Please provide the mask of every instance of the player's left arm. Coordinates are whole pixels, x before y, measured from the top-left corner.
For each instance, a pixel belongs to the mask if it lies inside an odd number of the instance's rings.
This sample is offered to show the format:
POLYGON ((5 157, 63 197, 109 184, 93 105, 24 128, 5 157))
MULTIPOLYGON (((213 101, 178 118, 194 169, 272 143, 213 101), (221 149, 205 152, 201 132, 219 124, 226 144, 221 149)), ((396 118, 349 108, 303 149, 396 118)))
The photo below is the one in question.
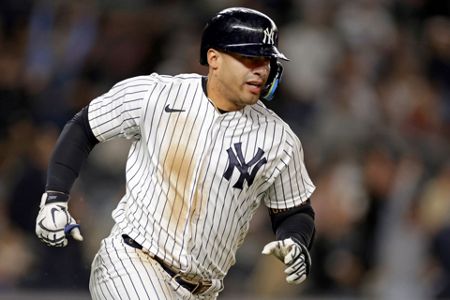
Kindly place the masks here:
POLYGON ((284 146, 282 150, 279 154, 279 162, 274 169, 280 172, 275 173, 273 182, 266 192, 266 197, 265 201, 266 205, 269 209, 273 230, 276 236, 276 240, 267 244, 263 249, 262 253, 267 255, 272 254, 282 261, 286 266, 286 279, 288 283, 297 284, 303 282, 309 274, 311 266, 311 259, 309 253, 312 245, 315 229, 314 220, 315 214, 311 204, 310 198, 315 188, 308 174, 304 161, 303 149, 299 139, 291 130, 287 129, 285 132, 284 146))
POLYGON ((269 213, 272 223, 272 228, 276 236, 276 241, 271 242, 264 247, 262 253, 267 255, 272 254, 283 262, 286 266, 285 272, 286 276, 286 282, 294 284, 298 284, 304 281, 309 274, 311 266, 311 258, 309 253, 314 239, 315 230, 315 226, 314 222, 315 214, 309 199, 301 205, 293 208, 285 209, 269 209, 269 213))

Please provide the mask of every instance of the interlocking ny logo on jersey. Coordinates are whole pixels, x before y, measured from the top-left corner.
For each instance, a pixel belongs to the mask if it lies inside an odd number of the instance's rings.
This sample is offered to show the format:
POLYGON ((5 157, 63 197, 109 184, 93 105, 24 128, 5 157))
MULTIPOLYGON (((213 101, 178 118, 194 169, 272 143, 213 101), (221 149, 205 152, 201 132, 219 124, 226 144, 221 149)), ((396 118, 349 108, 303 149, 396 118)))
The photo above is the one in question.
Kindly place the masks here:
POLYGON ((228 154, 229 158, 229 164, 227 169, 222 176, 229 181, 231 177, 235 168, 241 173, 237 181, 233 186, 235 188, 242 189, 244 181, 247 180, 248 186, 251 186, 258 171, 263 165, 267 163, 267 159, 262 157, 265 152, 259 147, 256 154, 249 162, 245 162, 241 147, 242 143, 234 143, 234 153, 232 147, 226 150, 228 154), (253 166, 252 170, 249 174, 249 170, 253 166))
POLYGON ((274 29, 272 28, 266 28, 263 33, 264 33, 263 42, 265 44, 269 44, 273 45, 274 43, 274 29))

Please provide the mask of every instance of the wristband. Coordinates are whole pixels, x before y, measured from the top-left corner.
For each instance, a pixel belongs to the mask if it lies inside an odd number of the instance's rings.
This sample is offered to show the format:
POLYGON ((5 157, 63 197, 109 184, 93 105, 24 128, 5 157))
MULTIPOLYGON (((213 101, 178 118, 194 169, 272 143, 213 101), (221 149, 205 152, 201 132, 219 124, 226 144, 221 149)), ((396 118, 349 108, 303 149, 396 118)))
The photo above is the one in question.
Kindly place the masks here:
POLYGON ((45 204, 49 204, 59 202, 68 202, 69 200, 69 195, 65 193, 56 191, 46 191, 47 197, 46 196, 45 204))

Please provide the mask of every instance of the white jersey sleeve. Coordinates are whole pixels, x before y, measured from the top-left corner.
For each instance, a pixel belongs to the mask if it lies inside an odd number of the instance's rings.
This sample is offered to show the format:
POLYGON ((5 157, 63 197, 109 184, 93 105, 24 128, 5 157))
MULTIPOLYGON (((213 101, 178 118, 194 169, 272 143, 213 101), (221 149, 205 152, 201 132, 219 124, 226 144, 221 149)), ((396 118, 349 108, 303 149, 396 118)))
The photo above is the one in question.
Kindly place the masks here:
POLYGON ((303 149, 300 141, 294 133, 289 130, 286 133, 286 139, 284 143, 284 148, 282 151, 278 165, 276 169, 280 170, 276 177, 276 179, 266 192, 265 203, 268 208, 281 209, 291 208, 299 205, 308 199, 315 189, 315 187, 310 178, 305 165, 303 149))
POLYGON ((89 105, 88 115, 91 128, 98 140, 102 142, 117 137, 123 137, 129 139, 140 139, 140 124, 142 120, 144 102, 147 101, 150 90, 154 86, 154 82, 150 76, 139 76, 122 81, 113 86, 108 92, 94 99, 89 105))

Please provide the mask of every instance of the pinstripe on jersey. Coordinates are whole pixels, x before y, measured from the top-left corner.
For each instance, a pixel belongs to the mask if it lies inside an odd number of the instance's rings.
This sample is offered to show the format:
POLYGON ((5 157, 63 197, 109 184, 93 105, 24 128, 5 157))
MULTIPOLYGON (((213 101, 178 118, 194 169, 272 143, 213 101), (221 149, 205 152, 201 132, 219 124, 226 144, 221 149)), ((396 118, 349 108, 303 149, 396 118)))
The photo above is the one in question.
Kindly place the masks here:
POLYGON ((133 140, 126 167, 126 193, 112 214, 121 231, 134 239, 150 252, 193 277, 212 279, 222 279, 235 261, 235 253, 246 235, 251 218, 262 200, 268 207, 282 209, 299 205, 312 194, 314 187, 307 173, 303 160, 303 150, 300 142, 288 125, 260 102, 238 111, 220 114, 203 92, 200 74, 184 74, 173 77, 154 74, 133 78, 120 82, 105 94, 93 100, 89 107, 89 121, 95 135, 101 142, 116 137, 124 137, 133 140), (261 158, 268 161, 255 161, 259 151, 263 151, 261 158), (230 166, 230 157, 236 157, 236 167, 230 166), (234 187, 240 180, 242 188, 234 187), (252 173, 258 163, 259 170, 252 173), (228 176, 223 175, 228 170, 228 176))

